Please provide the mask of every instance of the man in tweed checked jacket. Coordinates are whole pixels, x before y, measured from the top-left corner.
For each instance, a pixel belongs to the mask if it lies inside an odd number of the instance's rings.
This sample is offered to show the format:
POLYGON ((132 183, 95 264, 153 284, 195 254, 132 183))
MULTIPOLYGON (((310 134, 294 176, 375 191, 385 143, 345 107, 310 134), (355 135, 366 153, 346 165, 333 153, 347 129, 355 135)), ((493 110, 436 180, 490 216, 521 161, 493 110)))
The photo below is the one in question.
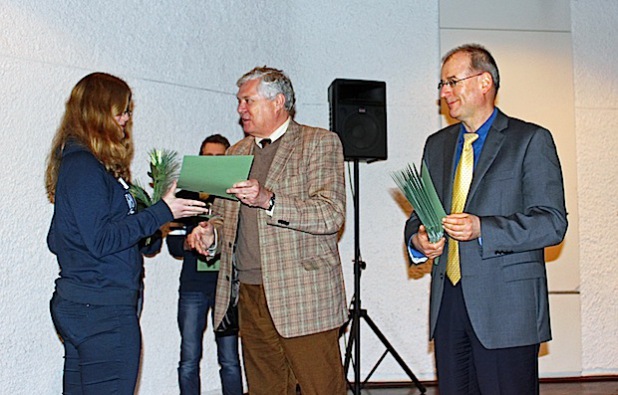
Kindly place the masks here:
POLYGON ((303 395, 344 395, 346 391, 337 332, 348 316, 341 265, 337 245, 338 235, 345 218, 345 184, 342 147, 337 135, 326 130, 298 124, 293 120, 295 99, 291 81, 282 71, 262 66, 246 73, 238 82, 238 112, 247 137, 228 149, 227 155, 254 155, 254 160, 248 180, 237 183, 227 191, 240 200, 216 199, 212 210, 223 216, 223 226, 205 222, 189 236, 190 245, 205 254, 216 245, 221 251, 221 263, 215 311, 215 325, 220 325, 229 304, 233 277, 233 266, 237 269, 240 282, 239 299, 240 329, 244 362, 249 391, 253 395, 287 395, 294 388, 293 377, 298 381, 303 395))

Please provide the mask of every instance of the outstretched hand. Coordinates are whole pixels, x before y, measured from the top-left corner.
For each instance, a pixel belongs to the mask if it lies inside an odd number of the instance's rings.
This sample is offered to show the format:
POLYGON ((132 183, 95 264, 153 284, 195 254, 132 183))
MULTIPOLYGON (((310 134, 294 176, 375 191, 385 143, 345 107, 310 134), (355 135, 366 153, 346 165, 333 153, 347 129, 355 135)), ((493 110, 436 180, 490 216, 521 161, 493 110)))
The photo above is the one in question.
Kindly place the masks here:
POLYGON ((175 219, 194 216, 209 213, 204 202, 197 200, 178 198, 175 195, 177 187, 177 181, 174 181, 169 189, 161 199, 167 204, 175 219))
POLYGON ((212 224, 208 221, 200 222, 187 237, 186 241, 190 248, 194 249, 202 255, 209 255, 208 249, 214 242, 214 228, 212 224))

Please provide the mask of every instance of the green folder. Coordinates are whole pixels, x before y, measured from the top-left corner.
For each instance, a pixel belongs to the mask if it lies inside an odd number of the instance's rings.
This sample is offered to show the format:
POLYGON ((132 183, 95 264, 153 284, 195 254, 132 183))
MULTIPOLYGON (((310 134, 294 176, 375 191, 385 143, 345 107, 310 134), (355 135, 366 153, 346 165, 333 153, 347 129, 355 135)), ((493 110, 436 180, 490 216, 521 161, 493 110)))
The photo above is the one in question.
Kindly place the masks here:
POLYGON ((221 260, 217 259, 213 262, 214 261, 205 261, 198 258, 197 261, 197 271, 219 271, 220 267, 220 261, 221 260))
POLYGON ((444 231, 442 227, 442 219, 447 215, 439 198, 432 180, 424 162, 420 173, 414 164, 412 168, 409 164, 405 169, 392 174, 393 179, 411 205, 412 205, 420 220, 427 230, 428 235, 431 242, 438 242, 444 235, 444 231))
POLYGON ((247 180, 253 159, 251 155, 244 156, 224 155, 220 156, 184 156, 177 187, 196 192, 204 192, 209 194, 234 200, 238 200, 235 196, 226 193, 226 190, 232 187, 236 182, 247 180))

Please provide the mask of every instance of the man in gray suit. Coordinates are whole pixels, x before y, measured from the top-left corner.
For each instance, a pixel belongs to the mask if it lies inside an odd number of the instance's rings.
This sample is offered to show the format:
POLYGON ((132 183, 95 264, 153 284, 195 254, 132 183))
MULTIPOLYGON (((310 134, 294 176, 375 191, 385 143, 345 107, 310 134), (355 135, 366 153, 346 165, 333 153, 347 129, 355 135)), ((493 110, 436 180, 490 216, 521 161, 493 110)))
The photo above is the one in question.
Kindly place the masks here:
POLYGON ((406 223, 405 238, 412 262, 417 263, 440 257, 439 262, 433 266, 430 303, 430 336, 434 341, 440 395, 461 394, 513 395, 538 394, 538 352, 540 343, 551 340, 544 248, 561 242, 567 229, 562 172, 554 143, 549 131, 539 126, 509 117, 494 106, 500 80, 497 66, 491 54, 482 46, 471 44, 452 49, 443 59, 439 90, 451 117, 460 121, 433 134, 426 141, 423 158, 446 210, 451 212, 442 222, 447 237, 435 243, 430 242, 426 231, 414 212, 406 223), (465 154, 472 171, 472 179, 463 195, 462 209, 453 209, 453 193, 459 190, 458 164, 465 154), (471 152, 464 147, 464 135, 474 134, 471 152))

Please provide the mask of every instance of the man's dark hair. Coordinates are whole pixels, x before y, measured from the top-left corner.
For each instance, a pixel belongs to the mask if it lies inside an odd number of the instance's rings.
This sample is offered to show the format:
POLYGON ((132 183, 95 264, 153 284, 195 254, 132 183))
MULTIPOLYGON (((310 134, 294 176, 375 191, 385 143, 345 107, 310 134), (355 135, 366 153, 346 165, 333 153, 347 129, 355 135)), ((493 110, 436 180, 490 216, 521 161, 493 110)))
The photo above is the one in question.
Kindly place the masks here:
POLYGON ((477 44, 465 44, 451 50, 442 59, 443 64, 451 58, 455 53, 467 53, 470 57, 470 67, 472 72, 488 72, 492 77, 496 93, 499 89, 500 85, 500 78, 497 63, 489 51, 481 45, 477 44))
POLYGON ((202 151, 207 143, 213 143, 220 144, 224 146, 226 150, 230 147, 230 143, 229 143, 228 139, 220 134, 214 134, 209 136, 202 142, 199 152, 200 155, 202 151))

